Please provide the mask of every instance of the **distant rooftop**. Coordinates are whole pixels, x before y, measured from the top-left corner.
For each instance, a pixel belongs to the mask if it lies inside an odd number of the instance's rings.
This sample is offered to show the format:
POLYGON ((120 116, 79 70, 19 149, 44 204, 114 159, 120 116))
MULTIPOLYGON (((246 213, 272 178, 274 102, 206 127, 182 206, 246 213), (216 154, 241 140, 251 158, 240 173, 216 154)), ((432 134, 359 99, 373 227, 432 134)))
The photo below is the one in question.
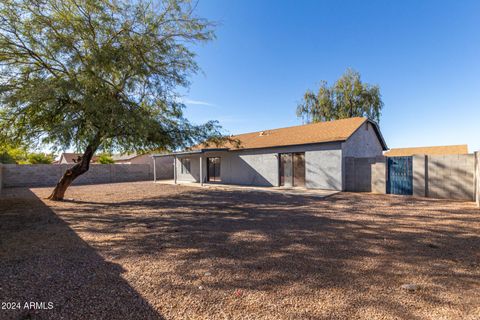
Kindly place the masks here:
POLYGON ((389 157, 399 156, 403 156, 422 155, 422 154, 429 155, 441 155, 464 154, 468 154, 468 146, 465 144, 461 145, 435 146, 420 147, 402 148, 393 148, 383 154, 386 156, 389 157))

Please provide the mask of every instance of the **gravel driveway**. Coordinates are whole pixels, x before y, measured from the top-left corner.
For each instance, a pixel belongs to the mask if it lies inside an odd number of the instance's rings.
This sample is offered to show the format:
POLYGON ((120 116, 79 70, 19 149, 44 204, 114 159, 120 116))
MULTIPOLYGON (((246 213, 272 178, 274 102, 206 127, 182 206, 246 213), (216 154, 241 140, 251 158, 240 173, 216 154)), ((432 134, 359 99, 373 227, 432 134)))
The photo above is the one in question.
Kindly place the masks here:
POLYGON ((51 189, 4 189, 0 202, 0 319, 357 319, 480 319, 480 211, 471 203, 393 196, 341 193, 326 198, 259 192, 217 190, 141 182, 71 187, 67 193, 68 201, 59 203, 44 200, 51 189))

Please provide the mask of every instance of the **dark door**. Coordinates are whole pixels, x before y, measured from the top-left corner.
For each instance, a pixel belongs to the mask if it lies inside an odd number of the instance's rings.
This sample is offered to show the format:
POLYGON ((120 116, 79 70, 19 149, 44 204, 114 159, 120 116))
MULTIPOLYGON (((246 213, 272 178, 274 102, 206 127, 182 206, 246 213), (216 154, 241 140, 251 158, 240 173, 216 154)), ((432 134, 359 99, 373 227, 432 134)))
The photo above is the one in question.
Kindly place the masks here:
POLYGON ((388 170, 387 189, 387 193, 391 194, 406 195, 413 195, 413 182, 412 157, 388 157, 388 170))
POLYGON ((279 174, 280 182, 280 186, 288 187, 297 186, 301 187, 305 186, 305 153, 283 153, 279 155, 280 165, 280 170, 279 174))
POLYGON ((220 171, 221 162, 219 157, 209 157, 211 158, 207 158, 207 181, 212 182, 221 182, 220 171))
POLYGON ((305 154, 303 153, 294 153, 293 156, 293 184, 294 186, 303 187, 305 186, 305 154))

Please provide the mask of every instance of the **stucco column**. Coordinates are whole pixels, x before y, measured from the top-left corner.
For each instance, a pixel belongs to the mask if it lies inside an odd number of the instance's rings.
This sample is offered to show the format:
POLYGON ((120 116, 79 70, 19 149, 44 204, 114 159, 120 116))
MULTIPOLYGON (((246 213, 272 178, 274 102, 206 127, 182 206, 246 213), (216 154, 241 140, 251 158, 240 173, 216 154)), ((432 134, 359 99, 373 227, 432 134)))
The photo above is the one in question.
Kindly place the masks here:
POLYGON ((383 156, 379 156, 374 159, 375 162, 371 164, 371 193, 386 194, 387 178, 387 158, 383 156))
POLYGON ((174 184, 177 184, 177 158, 175 154, 174 157, 174 184))
POLYGON ((199 162, 199 166, 200 166, 199 170, 200 180, 200 185, 203 186, 203 157, 204 156, 200 155, 199 162))
POLYGON ((420 197, 426 197, 427 195, 426 188, 427 190, 426 180, 427 182, 427 175, 428 173, 426 169, 428 160, 426 155, 414 155, 412 160, 413 184, 413 195, 420 197))
POLYGON ((476 171, 475 175, 476 179, 476 202, 478 207, 480 207, 480 151, 476 151, 478 152, 475 152, 475 157, 476 171))
POLYGON ((156 182, 156 157, 154 156, 152 156, 153 162, 153 172, 154 182, 156 182))

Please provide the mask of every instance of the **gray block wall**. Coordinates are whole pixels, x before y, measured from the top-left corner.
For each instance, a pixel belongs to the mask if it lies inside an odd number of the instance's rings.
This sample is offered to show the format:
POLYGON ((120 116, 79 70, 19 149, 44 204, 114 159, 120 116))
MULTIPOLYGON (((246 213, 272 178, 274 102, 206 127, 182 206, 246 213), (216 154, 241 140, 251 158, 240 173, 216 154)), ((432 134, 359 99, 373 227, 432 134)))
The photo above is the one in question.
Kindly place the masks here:
MULTIPOLYGON (((47 164, 27 165, 3 164, 3 187, 31 187, 54 186, 60 179, 64 173, 71 165, 51 165, 47 164)), ((151 165, 143 164, 91 164, 88 172, 76 179, 73 183, 74 185, 83 184, 93 184, 151 180, 152 178, 151 165)))
POLYGON ((427 156, 423 155, 417 155, 413 156, 413 192, 414 196, 427 197, 445 199, 453 199, 474 201, 475 197, 475 155, 471 154, 465 155, 431 155, 427 156))
POLYGON ((386 168, 385 157, 381 156, 374 157, 365 157, 361 158, 347 157, 345 159, 345 190, 352 192, 363 192, 386 193, 386 168))
POLYGON ((475 157, 472 153, 465 155, 428 156, 426 159, 427 163, 426 168, 426 195, 433 198, 454 199, 475 201, 475 157))
MULTIPOLYGON (((156 176, 157 180, 160 180, 173 179, 174 163, 174 157, 172 156, 166 156, 164 157, 159 157, 155 158, 155 164, 156 176)), ((149 158, 150 162, 149 164, 153 164, 153 158, 149 158)))
POLYGON ((423 155, 414 155, 412 158, 413 190, 413 195, 419 197, 427 197, 426 187, 428 176, 427 177, 428 171, 426 167, 428 162, 427 160, 427 156, 423 155))

